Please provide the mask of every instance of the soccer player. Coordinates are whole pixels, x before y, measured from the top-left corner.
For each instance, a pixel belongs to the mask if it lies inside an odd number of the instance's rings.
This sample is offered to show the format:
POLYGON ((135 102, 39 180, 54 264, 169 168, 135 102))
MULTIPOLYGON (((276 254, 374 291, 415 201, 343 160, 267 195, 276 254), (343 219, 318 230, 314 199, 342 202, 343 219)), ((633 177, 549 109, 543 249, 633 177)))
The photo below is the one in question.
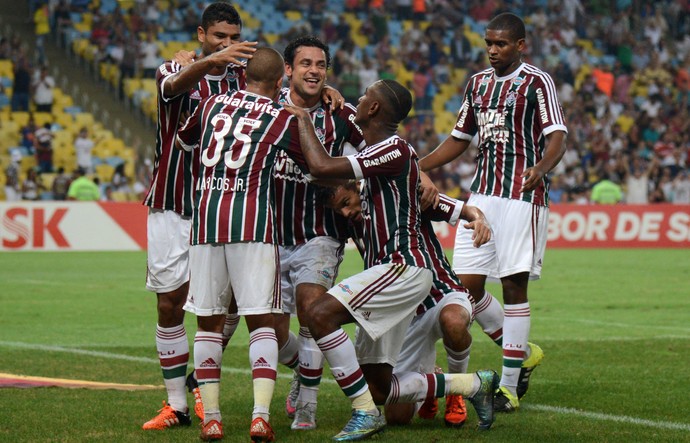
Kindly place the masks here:
POLYGON ((202 101, 177 134, 178 143, 184 150, 200 150, 200 169, 196 185, 192 222, 190 257, 191 280, 189 295, 183 309, 196 314, 198 330, 194 345, 195 372, 201 392, 205 415, 201 435, 202 440, 214 440, 223 438, 223 427, 219 404, 223 328, 231 300, 236 301, 237 313, 244 316, 249 330, 249 353, 252 372, 254 399, 250 437, 254 441, 273 441, 274 434, 269 423, 269 409, 277 376, 278 348, 273 315, 282 311, 278 283, 278 259, 275 234, 275 217, 273 205, 273 170, 278 150, 284 149, 298 165, 306 168, 300 149, 296 123, 290 114, 274 101, 282 85, 284 66, 282 55, 270 48, 258 48, 246 67, 246 90, 212 96, 202 101), (247 272, 248 268, 260 273, 247 272))
MULTIPOLYGON (((435 371, 436 351, 435 343, 441 338, 447 353, 448 371, 452 373, 467 373, 472 338, 469 330, 472 322, 473 304, 468 292, 461 284, 453 272, 433 229, 431 221, 444 221, 455 226, 459 218, 470 221, 463 228, 475 230, 475 245, 479 246, 489 240, 491 231, 482 213, 476 208, 465 205, 460 201, 441 195, 439 204, 435 209, 429 208, 422 213, 421 237, 433 263, 434 282, 430 293, 417 308, 415 316, 407 329, 401 351, 394 369, 394 376, 408 372, 431 373, 435 371)), ((359 191, 355 182, 349 182, 336 188, 320 188, 317 199, 347 217, 354 226, 361 228, 362 217, 359 191)), ((433 419, 438 410, 438 401, 435 396, 432 401, 388 404, 385 409, 386 420, 390 424, 405 425, 412 420, 416 407, 420 405, 419 416, 425 419, 433 419)), ((445 423, 449 426, 461 427, 466 419, 466 408, 462 395, 446 395, 445 423)), ((385 361, 377 361, 370 356, 369 362, 392 363, 385 361)))
POLYGON ((421 170, 427 171, 453 160, 465 151, 474 136, 478 135, 477 164, 468 203, 482 209, 493 229, 493 238, 481 248, 473 248, 471 238, 465 230, 458 230, 454 254, 454 270, 479 306, 491 295, 484 290, 487 277, 501 280, 505 312, 502 331, 503 364, 500 388, 496 395, 496 411, 511 412, 519 408, 519 399, 526 391, 530 373, 543 357, 541 349, 528 343, 530 324, 530 307, 527 295, 528 281, 540 277, 547 235, 548 205, 548 173, 558 164, 565 150, 564 141, 567 131, 553 81, 548 74, 520 59, 525 47, 525 25, 515 14, 501 13, 487 24, 485 40, 491 67, 472 76, 466 89, 456 125, 450 135, 435 150, 420 161, 421 170))
MULTIPOLYGON (((189 272, 188 255, 192 208, 193 165, 192 156, 174 149, 175 138, 181 116, 193 110, 202 98, 212 93, 238 89, 244 86, 244 69, 240 64, 240 58, 251 58, 256 42, 239 42, 242 23, 236 9, 227 3, 213 3, 205 9, 197 32, 203 57, 184 68, 174 61, 169 61, 160 66, 156 75, 158 90, 158 116, 154 170, 150 188, 143 203, 149 207, 147 226, 148 250, 146 287, 157 294, 158 319, 156 333, 156 344, 168 398, 157 415, 143 425, 143 429, 161 430, 173 426, 190 424, 185 387, 185 377, 189 354, 187 334, 184 327, 184 306, 189 286, 189 272)), ((204 407, 197 401, 195 411, 201 418, 204 407)))
POLYGON ((361 273, 343 280, 310 306, 307 316, 310 333, 323 353, 339 386, 352 402, 352 417, 342 431, 333 438, 338 441, 360 440, 381 431, 386 423, 376 405, 392 401, 415 402, 434 395, 460 394, 468 397, 477 410, 481 428, 489 429, 493 421, 493 392, 498 381, 494 371, 480 371, 475 374, 404 374, 406 381, 392 389, 392 366, 388 364, 358 364, 358 358, 387 353, 389 361, 394 361, 401 348, 404 333, 418 304, 429 294, 433 278, 429 253, 423 248, 420 234, 419 167, 414 149, 396 134, 398 124, 408 115, 412 102, 411 93, 396 81, 382 80, 370 85, 358 102, 355 122, 362 129, 366 147, 357 154, 344 157, 330 157, 318 139, 309 115, 301 108, 287 107, 299 120, 300 143, 311 174, 317 178, 364 179, 361 193, 362 212, 364 223, 364 258, 366 269, 361 273), (354 321, 362 329, 357 339, 357 351, 341 326, 354 321))
MULTIPOLYGON (((334 284, 342 258, 347 221, 331 210, 315 203, 315 186, 309 183, 304 173, 282 150, 278 155, 274 172, 275 202, 281 271, 281 289, 284 314, 276 317, 276 332, 280 349, 280 362, 299 369, 301 376, 294 379, 286 403, 287 415, 293 417, 292 429, 314 429, 318 389, 323 369, 323 356, 309 332, 305 316, 308 307, 325 294, 334 284), (300 325, 298 340, 289 330, 290 314, 296 314, 300 325), (299 359, 295 354, 298 345, 299 359)), ((345 144, 349 143, 356 148, 364 147, 361 131, 354 123, 355 108, 348 104, 332 110, 324 104, 322 97, 330 61, 329 47, 315 37, 304 36, 291 41, 284 50, 285 68, 290 87, 282 90, 278 101, 306 109, 309 113, 320 140, 332 156, 342 156, 345 144)))

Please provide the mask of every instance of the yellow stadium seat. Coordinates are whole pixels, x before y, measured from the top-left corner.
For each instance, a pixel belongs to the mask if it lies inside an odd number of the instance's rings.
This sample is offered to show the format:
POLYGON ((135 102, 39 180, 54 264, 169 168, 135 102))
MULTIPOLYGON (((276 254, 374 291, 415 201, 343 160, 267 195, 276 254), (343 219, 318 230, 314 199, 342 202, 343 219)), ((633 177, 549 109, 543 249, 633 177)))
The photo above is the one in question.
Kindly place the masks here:
POLYGON ((35 112, 33 115, 35 123, 38 127, 42 127, 45 123, 50 123, 51 125, 54 121, 54 118, 52 114, 45 112, 35 112))
POLYGON ((293 10, 289 10, 285 12, 285 17, 290 21, 298 21, 302 19, 302 14, 298 11, 293 10))
POLYGON ((96 175, 101 181, 103 183, 107 183, 111 182, 114 171, 114 167, 106 163, 102 163, 95 166, 96 175))
POLYGON ((8 78, 12 79, 14 78, 14 74, 13 65, 11 60, 0 60, 0 76, 8 77, 8 78))
POLYGON ((17 123, 18 127, 18 128, 22 128, 24 126, 28 124, 29 118, 29 114, 28 112, 20 111, 13 111, 12 114, 12 119, 17 123))
POLYGON ((88 129, 91 129, 94 124, 95 120, 93 114, 86 112, 82 112, 80 113, 76 113, 74 116, 75 121, 75 125, 80 128, 84 126, 88 129))

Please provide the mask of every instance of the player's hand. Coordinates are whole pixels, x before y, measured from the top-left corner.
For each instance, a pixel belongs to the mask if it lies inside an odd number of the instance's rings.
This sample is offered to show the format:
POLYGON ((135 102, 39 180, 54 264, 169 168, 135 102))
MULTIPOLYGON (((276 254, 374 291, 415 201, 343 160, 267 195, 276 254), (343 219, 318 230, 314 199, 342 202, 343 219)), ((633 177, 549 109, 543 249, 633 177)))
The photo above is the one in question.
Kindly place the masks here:
POLYGON ((425 210, 430 207, 435 208, 438 206, 440 200, 438 188, 434 184, 431 180, 425 173, 420 171, 420 193, 421 211, 425 210))
POLYGON ((193 51, 181 50, 176 52, 172 60, 177 63, 182 67, 186 67, 195 61, 196 55, 197 54, 193 51))
POLYGON ((330 104, 331 111, 334 111, 339 108, 343 109, 345 102, 344 98, 338 90, 327 85, 325 85, 322 91, 322 101, 327 104, 330 104))
POLYGON ((465 224, 463 226, 467 229, 471 229, 474 231, 472 235, 473 242, 473 246, 477 248, 486 243, 491 239, 491 228, 489 224, 483 216, 481 218, 465 224))
POLYGON ((542 170, 535 166, 525 170, 522 175, 523 179, 523 184, 520 190, 521 193, 526 192, 532 191, 537 188, 545 174, 542 170))
POLYGON ((184 126, 191 114, 188 110, 187 111, 181 112, 179 121, 179 125, 178 125, 180 128, 184 126))
POLYGON ((246 63, 245 59, 251 59, 256 49, 258 42, 243 41, 243 42, 233 44, 219 51, 212 54, 207 57, 216 67, 224 67, 231 63, 238 65, 243 65, 246 63))
POLYGON ((302 119, 309 119, 309 115, 305 109, 288 104, 283 104, 284 109, 294 116, 298 119, 298 121, 302 119))

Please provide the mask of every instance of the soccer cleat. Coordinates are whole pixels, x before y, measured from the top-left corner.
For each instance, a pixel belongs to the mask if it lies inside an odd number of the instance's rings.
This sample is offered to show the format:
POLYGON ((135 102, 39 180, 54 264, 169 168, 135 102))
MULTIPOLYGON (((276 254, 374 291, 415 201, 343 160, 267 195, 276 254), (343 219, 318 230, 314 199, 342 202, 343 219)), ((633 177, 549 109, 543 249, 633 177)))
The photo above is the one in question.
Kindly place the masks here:
POLYGON ((197 381, 195 377, 195 372, 193 371, 186 377, 186 385, 189 392, 193 394, 195 403, 194 408, 195 414, 199 419, 203 424, 204 418, 204 411, 203 404, 200 392, 197 381))
POLYGON ((426 399, 422 404, 418 412, 418 416, 423 419, 427 420, 431 420, 435 418, 435 417, 438 412, 438 401, 437 397, 432 399, 426 399))
POLYGON ((302 406, 298 406, 295 413, 294 419, 291 425, 291 430, 311 430, 316 428, 316 403, 307 403, 302 406))
POLYGON ((262 418, 257 416, 252 422, 250 428, 250 437, 252 442, 271 442, 275 441, 275 435, 269 423, 262 418))
POLYGON ((191 420, 189 414, 184 412, 174 410, 174 409, 163 400, 163 408, 159 410, 157 415, 155 417, 143 424, 142 429, 147 430, 164 430, 171 427, 178 426, 187 426, 191 425, 191 420))
POLYGON ((537 344, 527 342, 531 352, 530 357, 523 361, 519 376, 517 387, 517 397, 520 401, 527 392, 529 384, 529 379, 533 371, 542 361, 544 357, 544 352, 537 344))
POLYGON ((517 397, 512 395, 505 387, 501 387, 495 392, 494 405, 494 411, 497 412, 511 413, 516 411, 519 407, 519 401, 517 397))
POLYGON ((468 397, 476 412, 479 419, 478 426, 480 430, 486 430, 490 429, 494 421, 494 394, 499 385, 500 380, 496 372, 492 370, 482 370, 475 372, 480 380, 480 385, 479 389, 472 397, 468 397))
POLYGON ((203 424, 200 436, 201 440, 206 441, 217 441, 223 439, 224 436, 222 423, 216 420, 211 420, 207 423, 203 424))
POLYGON ((465 401, 461 395, 448 395, 446 398, 446 406, 444 419, 446 426, 459 428, 463 426, 466 420, 467 416, 465 401))
POLYGON ((295 418, 296 404, 299 393, 300 387, 299 375, 296 371, 293 375, 293 378, 290 385, 290 389, 288 395, 286 399, 285 407, 288 418, 295 418))
POLYGON ((378 415, 371 414, 366 411, 358 410, 354 409, 352 413, 352 417, 342 430, 332 438, 336 441, 354 441, 363 440, 373 435, 382 431, 386 425, 385 417, 377 409, 378 415))

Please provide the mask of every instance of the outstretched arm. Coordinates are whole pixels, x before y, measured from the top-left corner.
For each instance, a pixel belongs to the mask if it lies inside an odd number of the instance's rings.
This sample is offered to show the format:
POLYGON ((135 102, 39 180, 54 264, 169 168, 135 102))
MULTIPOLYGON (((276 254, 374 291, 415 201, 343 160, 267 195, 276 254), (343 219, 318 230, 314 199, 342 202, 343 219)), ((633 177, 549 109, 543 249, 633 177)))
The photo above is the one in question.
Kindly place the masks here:
POLYGON ((242 59, 250 59, 256 50, 257 42, 252 42, 244 41, 244 42, 233 44, 222 50, 195 61, 190 64, 173 76, 164 84, 166 97, 172 97, 188 91, 196 85, 204 76, 217 67, 223 68, 232 63, 239 65, 243 64, 242 59))
POLYGON ((469 146, 469 140, 459 139, 449 135, 435 150, 423 158, 419 162, 420 168, 425 172, 443 165, 453 160, 463 154, 469 146))
POLYGON ((475 206, 463 205, 460 215, 460 217, 469 222, 462 225, 467 229, 471 229, 474 231, 472 237, 473 241, 473 245, 477 248, 489 241, 491 237, 491 228, 482 211, 475 206))
POLYGON ((349 160, 345 157, 331 157, 317 137, 312 121, 307 112, 300 108, 288 105, 283 105, 286 110, 296 117, 298 123, 301 149, 309 169, 310 174, 316 178, 341 178, 350 179, 355 178, 354 172, 349 160))

